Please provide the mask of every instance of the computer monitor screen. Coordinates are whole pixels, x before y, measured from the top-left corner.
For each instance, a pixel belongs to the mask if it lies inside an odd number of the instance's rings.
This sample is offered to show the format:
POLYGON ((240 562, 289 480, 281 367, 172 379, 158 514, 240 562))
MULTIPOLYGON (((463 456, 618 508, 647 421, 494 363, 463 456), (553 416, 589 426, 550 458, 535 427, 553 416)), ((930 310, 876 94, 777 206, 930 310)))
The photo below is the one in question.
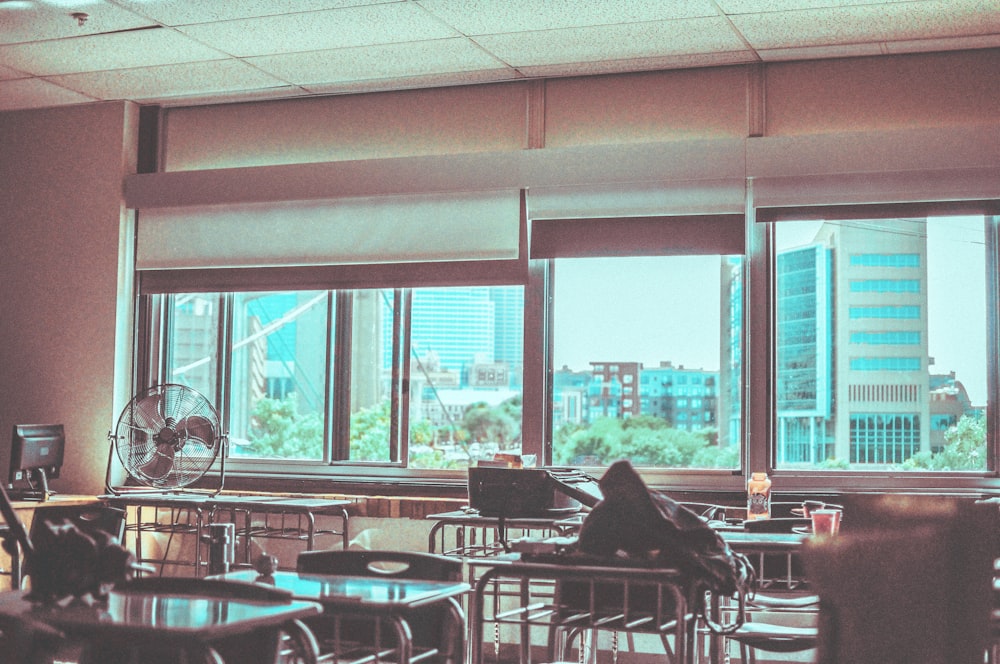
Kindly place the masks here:
POLYGON ((14 425, 13 429, 9 473, 9 485, 14 488, 27 488, 43 490, 48 493, 48 481, 58 477, 63 461, 65 438, 63 425, 46 424, 42 425, 14 425))

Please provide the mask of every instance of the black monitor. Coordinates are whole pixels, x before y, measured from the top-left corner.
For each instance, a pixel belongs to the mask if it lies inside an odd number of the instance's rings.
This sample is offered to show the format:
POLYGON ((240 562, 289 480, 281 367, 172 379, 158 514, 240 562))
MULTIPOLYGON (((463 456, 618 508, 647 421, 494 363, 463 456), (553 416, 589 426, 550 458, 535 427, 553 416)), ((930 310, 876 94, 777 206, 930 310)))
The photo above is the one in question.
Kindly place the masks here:
POLYGON ((65 440, 64 426, 60 424, 43 424, 39 425, 13 425, 9 473, 9 485, 15 493, 20 490, 39 492, 44 500, 50 492, 47 481, 58 477, 63 463, 65 440))

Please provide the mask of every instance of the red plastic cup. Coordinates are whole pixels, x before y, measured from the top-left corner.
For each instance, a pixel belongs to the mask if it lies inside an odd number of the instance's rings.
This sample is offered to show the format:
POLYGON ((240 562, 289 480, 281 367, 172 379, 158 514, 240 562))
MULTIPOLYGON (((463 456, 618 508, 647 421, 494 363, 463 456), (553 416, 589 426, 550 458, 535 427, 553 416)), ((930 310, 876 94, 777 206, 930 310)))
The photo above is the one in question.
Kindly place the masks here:
POLYGON ((811 512, 818 509, 822 509, 825 507, 825 503, 818 501, 811 500, 807 500, 802 503, 803 516, 807 518, 811 517, 811 512))
POLYGON ((842 515, 841 510, 829 509, 815 509, 810 511, 810 515, 812 522, 813 535, 835 535, 839 532, 839 528, 842 515))

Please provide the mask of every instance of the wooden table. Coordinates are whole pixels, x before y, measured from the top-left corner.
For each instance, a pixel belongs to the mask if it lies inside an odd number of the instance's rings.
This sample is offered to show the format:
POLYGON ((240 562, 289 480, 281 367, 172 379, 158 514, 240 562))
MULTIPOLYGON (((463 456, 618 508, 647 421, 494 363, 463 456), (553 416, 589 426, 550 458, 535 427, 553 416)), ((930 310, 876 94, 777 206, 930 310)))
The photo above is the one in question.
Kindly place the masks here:
MULTIPOLYGON (((418 611, 444 603, 449 606, 448 615, 453 627, 448 631, 458 640, 448 645, 447 650, 460 662, 464 652, 465 616, 456 598, 471 590, 468 583, 449 581, 432 581, 392 578, 329 575, 277 570, 271 577, 262 577, 252 570, 240 570, 215 577, 234 581, 266 583, 290 592, 296 598, 315 602, 322 606, 324 616, 352 616, 363 615, 387 621, 395 632, 397 638, 398 664, 407 664, 414 654, 409 621, 418 611)), ((372 644, 373 651, 382 651, 381 644, 372 644)), ((358 659, 371 658, 370 653, 364 652, 358 659)), ((345 663, 353 660, 342 657, 336 661, 345 663)), ((317 637, 322 637, 318 629, 317 637)))
POLYGON ((146 664, 163 664, 181 661, 224 662, 231 664, 273 664, 277 657, 282 626, 290 621, 318 615, 321 610, 317 604, 305 601, 273 602, 125 591, 111 591, 106 603, 90 606, 80 603, 67 606, 38 604, 27 601, 20 591, 0 594, 0 631, 22 641, 14 646, 25 658, 30 644, 29 635, 35 634, 34 646, 53 644, 51 633, 58 630, 71 642, 81 644, 85 660, 111 664, 140 661, 146 664))

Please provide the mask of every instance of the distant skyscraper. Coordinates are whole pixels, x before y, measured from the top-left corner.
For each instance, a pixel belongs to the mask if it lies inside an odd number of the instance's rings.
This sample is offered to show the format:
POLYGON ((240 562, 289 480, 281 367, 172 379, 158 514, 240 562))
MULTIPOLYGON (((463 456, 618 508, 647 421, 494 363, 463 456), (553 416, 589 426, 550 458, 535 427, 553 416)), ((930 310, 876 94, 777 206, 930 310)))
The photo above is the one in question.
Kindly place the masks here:
POLYGON ((741 257, 723 256, 720 262, 722 291, 720 302, 721 309, 720 352, 717 417, 718 421, 719 446, 739 445, 742 439, 742 403, 743 317, 743 262, 741 257))
POLYGON ((524 312, 524 291, 522 287, 509 286, 488 288, 489 296, 495 307, 495 343, 494 361, 507 364, 512 382, 510 386, 519 388, 522 383, 523 368, 524 312))
POLYGON ((835 353, 835 403, 840 405, 835 427, 836 457, 857 464, 896 464, 904 461, 920 450, 929 450, 929 355, 927 335, 927 246, 926 220, 858 221, 824 224, 816 239, 834 248, 834 291, 838 294, 834 343, 835 353))
POLYGON ((898 464, 930 446, 929 429, 926 265, 927 257, 925 219, 914 220, 827 222, 819 230, 812 245, 782 252, 777 258, 777 463, 817 463, 832 458, 856 464, 898 464))
MULTIPOLYGON (((461 373, 476 362, 491 362, 495 360, 496 346, 496 305, 490 298, 489 287, 459 287, 455 288, 433 288, 415 289, 413 293, 411 325, 411 342, 414 356, 422 356, 433 351, 443 369, 461 373)), ((384 321, 382 325, 391 325, 391 321, 384 321)), ((385 334, 384 339, 391 339, 391 335, 385 334)))
POLYGON ((832 421, 832 334, 833 318, 831 249, 818 244, 782 252, 777 258, 777 414, 777 460, 778 464, 803 462, 816 463, 832 455, 832 421))

